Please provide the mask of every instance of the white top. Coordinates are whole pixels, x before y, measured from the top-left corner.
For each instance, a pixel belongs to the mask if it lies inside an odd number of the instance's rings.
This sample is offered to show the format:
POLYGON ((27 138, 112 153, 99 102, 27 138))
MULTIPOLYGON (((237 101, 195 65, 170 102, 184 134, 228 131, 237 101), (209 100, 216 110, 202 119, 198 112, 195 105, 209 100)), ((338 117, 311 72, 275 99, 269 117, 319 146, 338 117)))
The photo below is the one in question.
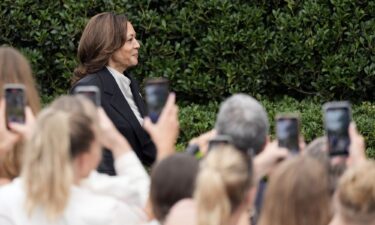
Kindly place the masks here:
POLYGON ((119 87, 123 95, 127 101, 130 107, 137 119, 142 126, 143 123, 143 119, 135 102, 131 90, 130 86, 131 80, 123 74, 119 72, 113 68, 106 66, 106 67, 110 73, 111 73, 119 87))
POLYGON ((145 224, 146 225, 161 225, 161 224, 158 220, 154 219, 155 220, 152 220, 145 224))
POLYGON ((150 186, 150 179, 139 159, 133 151, 129 151, 119 158, 115 160, 114 164, 117 175, 115 176, 111 176, 93 171, 90 173, 89 177, 81 181, 80 186, 88 189, 96 193, 101 194, 108 195, 126 203, 144 208, 146 205, 148 199, 150 186))
POLYGON ((0 224, 5 225, 9 224, 16 225, 23 225, 27 224, 36 225, 45 225, 49 224, 58 225, 115 225, 122 224, 127 225, 142 224, 146 221, 146 217, 140 206, 145 204, 148 198, 149 178, 133 151, 125 154, 115 161, 116 170, 119 175, 113 177, 102 174, 96 172, 92 172, 89 177, 82 181, 81 186, 73 186, 71 189, 71 194, 69 202, 62 216, 53 223, 48 221, 42 209, 36 209, 29 218, 24 207, 25 201, 25 192, 22 184, 22 178, 17 178, 11 183, 0 188, 0 224))

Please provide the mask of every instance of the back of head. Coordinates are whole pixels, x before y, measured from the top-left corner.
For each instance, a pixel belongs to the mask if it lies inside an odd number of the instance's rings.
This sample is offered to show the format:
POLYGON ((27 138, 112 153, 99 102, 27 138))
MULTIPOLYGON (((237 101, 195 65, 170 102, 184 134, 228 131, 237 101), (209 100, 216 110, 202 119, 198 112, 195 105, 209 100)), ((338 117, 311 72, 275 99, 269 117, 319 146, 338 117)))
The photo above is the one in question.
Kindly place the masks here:
POLYGON ((304 156, 297 156, 291 159, 288 159, 275 169, 270 178, 267 188, 259 223, 261 225, 267 225, 271 224, 276 225, 324 225, 328 224, 330 217, 330 198, 329 193, 327 172, 321 164, 312 158, 304 156))
POLYGON ((98 116, 96 107, 95 106, 90 100, 83 96, 79 95, 67 95, 65 96, 61 96, 55 99, 49 106, 49 108, 53 109, 70 113, 82 113, 87 116, 93 121, 96 126, 98 121, 98 116))
POLYGON ((326 136, 322 136, 313 140, 312 142, 307 145, 303 152, 305 154, 308 156, 313 158, 320 162, 326 169, 328 173, 329 177, 329 182, 330 192, 332 196, 337 186, 338 181, 341 176, 345 170, 346 168, 346 161, 344 160, 331 162, 331 159, 329 155, 327 142, 327 138, 326 136))
MULTIPOLYGON (((32 74, 32 71, 29 63, 25 57, 17 50, 11 47, 0 47, 0 86, 3 90, 4 85, 8 83, 14 83, 21 84, 25 85, 26 90, 26 97, 27 105, 29 105, 32 110, 34 114, 38 113, 40 109, 40 99, 35 84, 32 74)), ((14 150, 7 153, 0 163, 0 177, 5 177, 11 179, 18 176, 20 172, 22 153, 22 143, 17 143, 14 150)), ((3 97, 3 92, 1 89, 0 93, 0 97, 3 97)))
POLYGON ((70 114, 65 112, 48 108, 43 110, 37 118, 36 124, 31 137, 26 146, 24 158, 24 165, 22 169, 22 176, 25 183, 26 195, 26 209, 29 215, 38 207, 42 208, 49 219, 55 219, 62 214, 68 202, 70 190, 73 183, 74 174, 72 162, 74 158, 80 154, 89 150, 89 147, 95 137, 92 128, 92 120, 81 113, 70 114))
POLYGON ((109 12, 104 12, 92 17, 87 24, 82 34, 79 44, 77 54, 80 64, 74 71, 73 83, 77 82, 80 79, 88 74, 97 72, 107 65, 109 59, 113 53, 124 45, 126 39, 127 23, 127 17, 124 15, 119 15, 109 12))
POLYGON ((251 150, 256 154, 263 150, 266 143, 268 133, 269 125, 267 114, 263 106, 255 99, 250 96, 243 94, 236 94, 223 102, 218 113, 215 127, 219 135, 220 134, 230 136, 233 140, 233 144, 239 149, 243 151, 251 150))
POLYGON ((355 225, 375 225, 375 161, 367 161, 362 164, 347 170, 341 178, 339 184, 335 198, 336 207, 339 215, 346 224, 355 225))
POLYGON ((228 224, 231 216, 240 206, 244 202, 252 184, 253 176, 251 160, 243 153, 232 147, 224 145, 213 148, 201 163, 199 174, 197 180, 196 191, 195 189, 194 198, 196 199, 197 209, 197 225, 221 225, 228 224))
POLYGON ((164 221, 166 216, 173 205, 180 200, 186 198, 191 198, 195 187, 195 181, 199 166, 198 161, 192 156, 180 153, 177 153, 164 159, 155 165, 151 173, 151 185, 150 196, 154 214, 159 221, 164 221))
MULTIPOLYGON (((26 91, 27 103, 32 110, 34 114, 38 113, 40 109, 40 100, 34 79, 33 80, 32 71, 30 65, 27 59, 17 50, 13 48, 9 47, 0 47, 0 85, 2 89, 5 83, 16 83, 25 85, 26 91)), ((1 90, 0 97, 2 97, 3 93, 1 90)))
POLYGON ((303 152, 305 154, 314 158, 318 161, 323 163, 324 165, 328 167, 329 165, 329 156, 328 151, 327 138, 324 136, 323 136, 315 139, 307 145, 303 152))

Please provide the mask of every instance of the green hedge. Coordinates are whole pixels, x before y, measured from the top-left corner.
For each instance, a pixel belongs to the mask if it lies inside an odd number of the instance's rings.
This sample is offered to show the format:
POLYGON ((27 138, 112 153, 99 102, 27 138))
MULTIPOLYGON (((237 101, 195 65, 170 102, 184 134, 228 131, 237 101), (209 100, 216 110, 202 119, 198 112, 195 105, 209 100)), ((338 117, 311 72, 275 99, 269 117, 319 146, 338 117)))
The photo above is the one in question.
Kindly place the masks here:
MULTIPOLYGON (((273 138, 275 138, 275 117, 278 112, 299 112, 301 116, 302 128, 302 134, 308 144, 311 140, 324 134, 321 104, 311 99, 307 99, 299 101, 289 97, 285 97, 276 101, 274 100, 262 99, 261 101, 267 110, 271 127, 271 133, 273 138)), ((220 105, 217 103, 211 103, 207 105, 201 105, 195 104, 185 105, 180 107, 180 124, 181 130, 179 142, 179 150, 182 150, 190 139, 200 134, 213 128, 218 110, 220 105)), ((361 103, 352 105, 353 115, 353 119, 356 123, 358 129, 365 138, 367 149, 367 155, 372 158, 375 158, 375 117, 373 116, 375 113, 375 105, 368 102, 361 103)))
POLYGON ((163 76, 170 79, 172 88, 179 96, 180 104, 187 105, 181 109, 182 131, 181 143, 211 127, 218 107, 217 103, 233 93, 240 92, 248 93, 258 98, 271 99, 263 101, 272 119, 276 111, 293 111, 298 109, 302 114, 304 135, 308 141, 322 133, 320 106, 323 101, 335 99, 349 99, 355 102, 354 109, 354 116, 361 131, 366 137, 370 155, 374 156, 375 143, 374 114, 374 105, 365 101, 372 101, 375 97, 375 1, 328 0, 193 0, 189 1, 167 0, 90 0, 84 1, 66 0, 62 1, 4 0, 0 2, 0 44, 11 45, 20 49, 27 55, 32 64, 44 102, 50 101, 54 96, 66 93, 69 87, 73 69, 76 65, 76 51, 81 33, 88 18, 100 12, 111 11, 127 14, 135 27, 142 45, 140 55, 140 64, 133 72, 141 80, 146 77, 163 76), (300 101, 291 98, 279 99, 285 95, 292 96, 300 101))
POLYGON ((206 103, 210 100, 220 100, 231 93, 240 92, 265 95, 270 97, 286 94, 300 99, 311 95, 324 100, 335 98, 349 98, 353 100, 373 100, 375 96, 373 89, 375 84, 375 1, 331 0, 284 0, 197 0, 187 1, 165 0, 110 0, 66 1, 4 0, 0 3, 1 20, 0 29, 0 43, 12 45, 23 50, 31 60, 45 101, 54 95, 65 93, 69 86, 69 80, 76 63, 76 50, 86 19, 102 11, 111 11, 128 14, 138 33, 139 38, 142 43, 140 64, 134 73, 141 78, 153 76, 166 76, 172 81, 173 89, 180 94, 181 98, 206 103))

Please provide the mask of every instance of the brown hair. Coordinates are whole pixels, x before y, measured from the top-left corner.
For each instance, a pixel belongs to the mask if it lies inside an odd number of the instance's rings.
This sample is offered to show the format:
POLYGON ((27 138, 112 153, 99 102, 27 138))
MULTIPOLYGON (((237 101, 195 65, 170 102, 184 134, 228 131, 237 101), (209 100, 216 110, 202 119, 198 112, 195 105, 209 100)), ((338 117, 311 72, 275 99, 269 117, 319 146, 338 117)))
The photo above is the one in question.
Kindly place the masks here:
POLYGON ((108 62, 113 53, 124 45, 126 40, 127 24, 128 21, 126 15, 117 15, 110 12, 106 12, 93 16, 87 24, 83 32, 79 43, 77 55, 80 63, 74 72, 73 81, 72 79, 73 84, 88 74, 97 72, 107 65, 108 62))
POLYGON ((313 159, 305 156, 297 156, 292 159, 288 159, 275 169, 277 170, 272 174, 265 194, 264 205, 261 212, 259 224, 262 225, 327 225, 330 219, 331 213, 329 189, 327 172, 320 163, 313 159))
POLYGON ((245 154, 231 146, 227 145, 220 145, 211 150, 207 157, 202 161, 199 173, 197 179, 196 189, 194 195, 197 205, 197 225, 227 225, 232 215, 245 200, 245 198, 249 191, 253 181, 252 162, 245 154))
POLYGON ((73 184, 74 177, 73 166, 72 164, 75 157, 89 150, 90 145, 95 138, 95 135, 92 127, 93 121, 83 113, 70 113, 49 108, 45 108, 40 114, 37 119, 35 128, 33 131, 31 139, 27 143, 22 174, 25 183, 26 195, 26 209, 29 215, 38 207, 41 207, 45 212, 48 219, 53 220, 60 216, 64 211, 68 203, 71 188, 73 184))
MULTIPOLYGON (((6 47, 2 46, 0 49, 0 86, 2 90, 5 83, 16 83, 25 85, 26 90, 26 99, 27 105, 29 105, 34 114, 38 113, 40 109, 40 99, 35 84, 32 74, 32 71, 29 63, 25 57, 17 50, 11 47, 6 47)), ((21 169, 22 149, 22 141, 17 143, 14 149, 6 154, 0 163, 0 177, 4 177, 9 179, 13 179, 19 175, 21 169)), ((0 90, 0 97, 3 97, 3 92, 4 91, 0 90)))
POLYGON ((336 207, 338 208, 337 212, 342 219, 348 224, 365 225, 375 224, 375 162, 369 160, 355 167, 348 169, 340 179, 335 198, 336 207))
POLYGON ((195 186, 195 181, 199 166, 198 160, 193 157, 193 156, 181 153, 177 153, 164 159, 155 165, 151 173, 151 178, 150 197, 154 214, 156 218, 161 222, 163 222, 171 207, 177 202, 182 199, 192 197, 195 186))

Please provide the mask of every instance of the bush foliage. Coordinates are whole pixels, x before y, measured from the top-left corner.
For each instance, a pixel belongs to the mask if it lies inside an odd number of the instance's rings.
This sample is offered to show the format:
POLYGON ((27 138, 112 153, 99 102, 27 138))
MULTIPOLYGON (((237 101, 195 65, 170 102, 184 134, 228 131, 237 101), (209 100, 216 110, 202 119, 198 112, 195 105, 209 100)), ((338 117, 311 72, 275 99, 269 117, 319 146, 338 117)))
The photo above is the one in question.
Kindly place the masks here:
MULTIPOLYGON (((322 107, 320 103, 311 99, 306 99, 299 101, 289 97, 284 97, 276 101, 264 99, 260 100, 266 109, 268 113, 270 125, 270 130, 272 138, 275 138, 275 117, 278 112, 296 112, 300 114, 301 118, 301 132, 307 144, 315 138, 324 134, 322 111, 322 107)), ((213 128, 218 110, 220 105, 217 103, 211 103, 207 105, 190 104, 186 106, 182 106, 180 110, 180 122, 181 129, 179 142, 185 144, 184 146, 180 146, 180 149, 182 149, 190 139, 213 128)), ((362 103, 352 105, 353 119, 357 126, 357 129, 364 135, 367 148, 367 155, 372 158, 375 158, 375 119, 373 115, 375 114, 375 105, 368 102, 362 102, 362 103)))
POLYGON ((64 93, 69 86, 69 80, 76 65, 76 50, 81 32, 88 18, 100 12, 111 11, 127 14, 138 32, 138 37, 142 43, 141 53, 142 61, 135 72, 140 78, 158 76, 168 77, 172 82, 173 88, 183 99, 198 101, 202 103, 238 92, 266 95, 272 97, 285 94, 299 98, 311 95, 325 100, 347 98, 354 100, 372 100, 375 96, 373 89, 375 84, 375 5, 375 1, 330 0, 256 0, 252 1, 238 0, 200 0, 188 1, 166 0, 109 0, 67 1, 3 0, 0 4, 1 17, 0 32, 0 43, 12 45, 21 49, 30 57, 44 97, 64 93))

